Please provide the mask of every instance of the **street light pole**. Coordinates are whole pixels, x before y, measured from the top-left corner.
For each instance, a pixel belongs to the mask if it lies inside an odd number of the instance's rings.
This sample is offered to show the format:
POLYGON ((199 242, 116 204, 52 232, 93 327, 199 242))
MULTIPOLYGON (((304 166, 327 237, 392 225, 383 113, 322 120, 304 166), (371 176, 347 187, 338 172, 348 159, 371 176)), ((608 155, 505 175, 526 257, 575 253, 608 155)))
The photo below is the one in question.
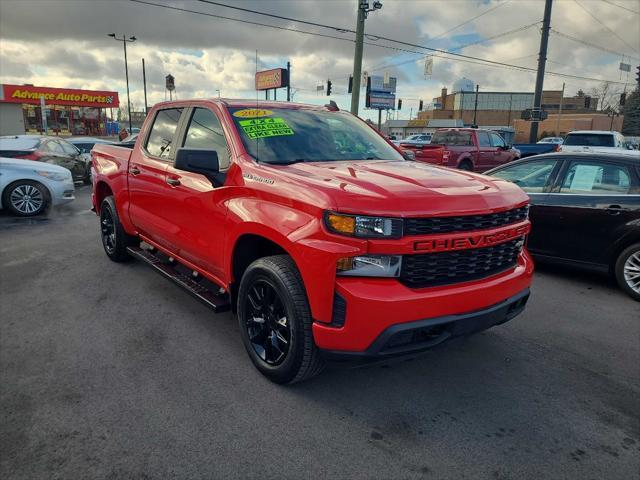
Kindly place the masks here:
POLYGON ((132 124, 131 107, 130 98, 129 81, 128 74, 127 51, 126 44, 135 42, 137 39, 134 35, 128 38, 124 34, 122 38, 118 38, 115 33, 112 33, 107 35, 113 38, 118 41, 122 41, 124 50, 125 72, 126 79, 127 97, 128 110, 129 124, 129 134, 132 130, 132 124))
POLYGON ((356 40, 354 57, 353 78, 351 105, 351 111, 354 115, 358 115, 362 64, 365 19, 367 18, 369 12, 382 8, 382 3, 378 0, 374 0, 371 9, 369 4, 369 0, 357 0, 357 13, 356 40))

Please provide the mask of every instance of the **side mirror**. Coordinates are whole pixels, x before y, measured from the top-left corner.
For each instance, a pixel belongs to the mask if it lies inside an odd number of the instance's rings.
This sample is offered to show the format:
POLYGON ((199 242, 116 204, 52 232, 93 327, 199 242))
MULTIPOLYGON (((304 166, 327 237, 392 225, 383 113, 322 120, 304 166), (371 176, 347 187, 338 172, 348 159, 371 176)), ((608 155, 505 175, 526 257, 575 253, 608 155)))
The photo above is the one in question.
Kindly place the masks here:
POLYGON ((220 186, 224 181, 224 175, 219 172, 219 162, 217 152, 214 150, 199 149, 181 148, 176 151, 176 155, 174 163, 174 169, 200 174, 208 178, 214 186, 220 186))

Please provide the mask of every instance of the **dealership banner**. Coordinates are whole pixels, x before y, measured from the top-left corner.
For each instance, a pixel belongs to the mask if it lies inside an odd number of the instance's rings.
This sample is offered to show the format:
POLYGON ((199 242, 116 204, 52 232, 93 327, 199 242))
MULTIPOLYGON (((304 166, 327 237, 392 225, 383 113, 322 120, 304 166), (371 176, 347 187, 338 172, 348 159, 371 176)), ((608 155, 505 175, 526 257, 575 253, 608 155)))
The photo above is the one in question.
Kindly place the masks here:
POLYGON ((26 85, 11 85, 5 84, 1 85, 0 102, 30 104, 39 104, 42 96, 46 104, 59 105, 91 107, 118 108, 119 106, 118 92, 84 90, 60 88, 41 87, 26 85))

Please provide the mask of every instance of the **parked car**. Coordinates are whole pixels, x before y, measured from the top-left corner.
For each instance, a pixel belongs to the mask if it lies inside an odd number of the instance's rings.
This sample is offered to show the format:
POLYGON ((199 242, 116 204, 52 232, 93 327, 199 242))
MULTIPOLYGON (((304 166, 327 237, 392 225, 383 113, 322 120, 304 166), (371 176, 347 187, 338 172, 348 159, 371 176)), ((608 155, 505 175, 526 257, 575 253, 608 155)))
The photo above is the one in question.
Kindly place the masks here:
POLYGON ((398 145, 407 145, 416 146, 425 145, 430 143, 432 138, 432 133, 425 133, 423 134, 419 134, 411 135, 404 139, 393 141, 398 145))
POLYGON ((85 163, 87 169, 88 179, 90 183, 91 177, 91 151, 95 144, 112 144, 116 143, 109 140, 91 137, 74 137, 66 139, 66 140, 77 148, 81 152, 81 157, 85 163))
POLYGON ((544 144, 549 143, 553 144, 562 145, 564 141, 564 137, 545 137, 536 142, 539 144, 544 144))
POLYGON ((471 128, 451 128, 437 130, 432 136, 430 144, 418 145, 401 142, 400 148, 414 151, 416 161, 424 162, 471 171, 481 172, 512 161, 518 157, 519 153, 506 143, 500 135, 493 131, 471 128))
POLYGON ((575 131, 571 132, 567 135, 561 148, 562 152, 582 152, 613 153, 626 154, 640 158, 640 151, 628 149, 626 143, 624 136, 618 132, 610 131, 588 131, 575 131))
POLYGON ((15 215, 22 216, 33 216, 42 213, 51 205, 60 205, 74 200, 74 185, 71 172, 67 169, 62 167, 37 161, 0 157, 0 208, 6 209, 15 215))
POLYGON ((231 309, 237 313, 240 334, 250 359, 261 373, 277 383, 295 383, 319 373, 325 359, 382 359, 401 354, 413 354, 454 337, 471 334, 512 319, 526 307, 533 267, 524 244, 530 227, 526 193, 508 182, 405 160, 397 149, 359 118, 330 104, 325 107, 267 102, 209 99, 158 103, 150 110, 134 149, 97 144, 92 151, 94 171, 92 202, 97 214, 105 254, 115 262, 139 258, 217 311, 231 309))
POLYGON ((523 158, 547 153, 551 153, 560 151, 561 147, 559 143, 545 142, 543 143, 539 142, 534 144, 514 144, 513 147, 519 151, 519 158, 523 158))
POLYGON ((607 154, 562 153, 544 155, 520 160, 487 172, 488 175, 511 181, 520 186, 531 198, 530 216, 532 223, 532 231, 529 236, 528 245, 530 252, 540 259, 576 265, 609 273, 615 277, 621 288, 635 299, 640 301, 640 161, 627 155, 607 154))
POLYGON ((38 161, 58 165, 71 171, 74 181, 90 183, 90 173, 85 162, 77 148, 68 142, 60 138, 35 135, 17 135, 15 136, 6 136, 0 137, 0 156, 38 161))

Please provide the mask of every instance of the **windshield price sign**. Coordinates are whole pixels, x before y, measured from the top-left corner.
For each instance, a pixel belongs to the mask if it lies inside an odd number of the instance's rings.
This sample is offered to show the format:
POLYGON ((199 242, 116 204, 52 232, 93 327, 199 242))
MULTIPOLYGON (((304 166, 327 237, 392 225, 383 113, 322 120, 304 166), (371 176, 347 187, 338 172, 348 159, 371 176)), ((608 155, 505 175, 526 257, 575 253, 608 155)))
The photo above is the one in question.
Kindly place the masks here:
POLYGON ((252 139, 265 138, 278 136, 293 135, 294 133, 292 129, 287 125, 283 118, 279 118, 258 118, 247 120, 240 120, 239 123, 241 127, 247 136, 252 139))

